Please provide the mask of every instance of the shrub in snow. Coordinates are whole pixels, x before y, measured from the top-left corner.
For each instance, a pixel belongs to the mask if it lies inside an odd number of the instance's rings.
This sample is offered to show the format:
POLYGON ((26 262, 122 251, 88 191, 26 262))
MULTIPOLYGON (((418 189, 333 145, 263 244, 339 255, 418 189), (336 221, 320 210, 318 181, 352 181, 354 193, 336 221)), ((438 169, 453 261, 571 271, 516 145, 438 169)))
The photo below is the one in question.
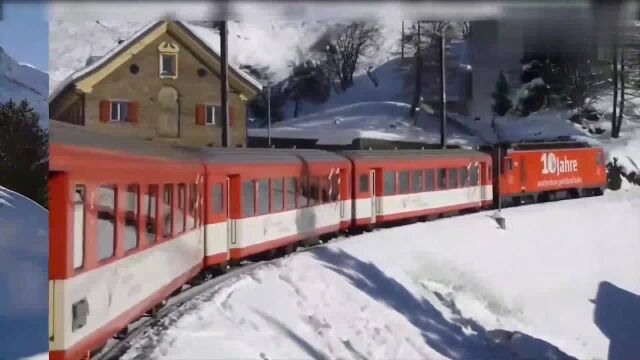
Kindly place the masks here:
POLYGON ((608 189, 616 191, 621 189, 622 185, 622 176, 624 169, 617 163, 618 159, 614 157, 612 162, 608 162, 606 166, 607 171, 607 175, 608 189))
POLYGON ((496 89, 492 96, 494 100, 492 107, 493 112, 499 116, 504 116, 513 106, 512 102, 509 97, 509 84, 507 80, 506 76, 503 71, 500 71, 498 79, 496 83, 496 89))
POLYGON ((541 78, 537 78, 523 85, 517 96, 517 105, 516 110, 520 116, 527 116, 531 113, 540 110, 545 106, 547 97, 549 93, 549 87, 541 78))

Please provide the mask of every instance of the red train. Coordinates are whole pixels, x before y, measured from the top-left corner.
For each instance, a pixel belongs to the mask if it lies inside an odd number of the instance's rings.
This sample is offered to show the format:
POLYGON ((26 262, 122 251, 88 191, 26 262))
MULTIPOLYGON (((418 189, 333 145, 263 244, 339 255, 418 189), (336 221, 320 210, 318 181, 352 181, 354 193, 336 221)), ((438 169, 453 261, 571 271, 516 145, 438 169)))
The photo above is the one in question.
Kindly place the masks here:
POLYGON ((275 253, 293 251, 299 243, 312 244, 324 236, 403 221, 492 208, 497 196, 516 203, 551 199, 561 191, 574 196, 601 194, 607 184, 602 149, 587 147, 516 146, 503 150, 500 160, 495 153, 459 149, 439 150, 348 151, 337 153, 319 150, 273 149, 192 149, 138 139, 95 134, 77 126, 51 121, 49 193, 50 213, 50 359, 80 359, 101 346, 135 320, 152 310, 187 283, 196 282, 216 271, 223 271, 243 260, 275 253), (503 165, 499 174, 496 160, 503 165))

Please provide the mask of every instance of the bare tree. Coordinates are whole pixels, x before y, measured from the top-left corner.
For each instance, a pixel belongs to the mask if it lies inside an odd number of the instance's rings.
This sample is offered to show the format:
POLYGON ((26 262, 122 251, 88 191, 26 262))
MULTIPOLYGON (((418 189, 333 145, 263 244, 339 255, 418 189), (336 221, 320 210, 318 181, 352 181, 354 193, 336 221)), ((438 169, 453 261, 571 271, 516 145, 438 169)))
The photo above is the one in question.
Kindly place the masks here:
POLYGON ((312 50, 322 54, 324 65, 332 78, 338 81, 341 90, 345 91, 353 85, 353 75, 357 68, 360 58, 371 50, 377 47, 381 33, 379 27, 374 23, 361 21, 357 21, 346 25, 340 24, 331 27, 318 42, 312 46, 312 50))

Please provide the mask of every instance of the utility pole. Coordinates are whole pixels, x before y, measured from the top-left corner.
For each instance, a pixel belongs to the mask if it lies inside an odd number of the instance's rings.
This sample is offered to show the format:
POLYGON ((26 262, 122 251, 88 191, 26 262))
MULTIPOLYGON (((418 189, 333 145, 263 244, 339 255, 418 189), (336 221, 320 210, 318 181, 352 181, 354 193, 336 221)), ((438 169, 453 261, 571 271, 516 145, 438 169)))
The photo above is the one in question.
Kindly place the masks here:
POLYGON ((404 44, 405 40, 404 27, 404 20, 402 20, 402 27, 401 44, 401 59, 404 59, 404 44))
POLYGON ((221 56, 221 97, 222 119, 222 147, 230 147, 231 143, 230 139, 228 101, 228 42, 227 21, 220 21, 219 24, 221 56))
POLYGON ((271 83, 267 84, 267 110, 268 130, 268 146, 270 149, 272 145, 271 136, 271 98, 270 93, 271 83))
POLYGON ((446 116, 447 108, 446 87, 446 45, 445 34, 446 24, 440 35, 440 51, 441 59, 440 57, 441 67, 441 148, 446 150, 446 116))
POLYGON ((502 164, 501 143, 498 143, 497 156, 497 174, 496 178, 497 186, 497 191, 493 193, 497 194, 498 212, 493 216, 498 225, 502 230, 506 230, 506 219, 502 216, 501 209, 502 209, 501 184, 500 182, 502 173, 502 164))

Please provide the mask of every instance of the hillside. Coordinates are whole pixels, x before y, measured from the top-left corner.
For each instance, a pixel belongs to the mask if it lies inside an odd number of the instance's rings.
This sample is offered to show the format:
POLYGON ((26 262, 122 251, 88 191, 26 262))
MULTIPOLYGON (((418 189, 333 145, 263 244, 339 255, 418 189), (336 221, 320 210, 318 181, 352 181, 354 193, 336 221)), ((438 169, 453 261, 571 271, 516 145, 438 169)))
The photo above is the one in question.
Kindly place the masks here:
POLYGON ((2 347, 2 356, 11 359, 46 352, 48 348, 48 343, 46 338, 48 318, 48 212, 39 205, 19 194, 0 186, 0 310, 0 343, 2 347), (33 333, 41 334, 34 338, 33 333))
POLYGON ((43 127, 48 127, 48 104, 47 100, 48 94, 48 74, 41 71, 29 65, 18 63, 0 47, 0 101, 5 102, 11 99, 16 102, 26 99, 40 116, 40 122, 43 127))

